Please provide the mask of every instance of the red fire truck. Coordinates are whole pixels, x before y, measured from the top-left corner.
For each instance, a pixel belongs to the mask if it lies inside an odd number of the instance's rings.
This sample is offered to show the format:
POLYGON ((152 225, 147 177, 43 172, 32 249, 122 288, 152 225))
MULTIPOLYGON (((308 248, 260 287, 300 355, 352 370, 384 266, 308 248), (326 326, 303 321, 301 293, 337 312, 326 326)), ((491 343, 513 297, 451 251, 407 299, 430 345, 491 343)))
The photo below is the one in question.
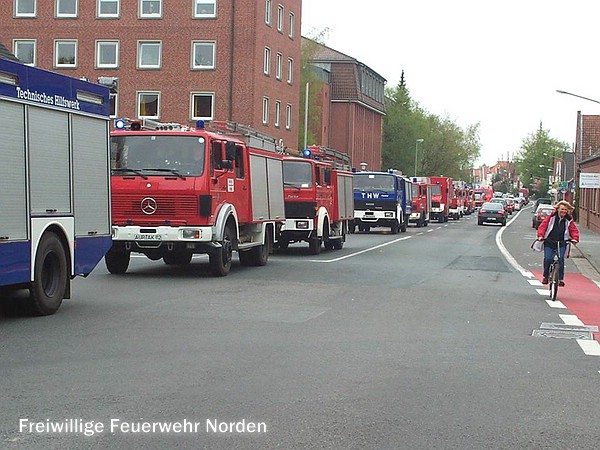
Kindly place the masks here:
POLYGON ((453 186, 453 195, 451 201, 449 214, 456 220, 466 214, 470 214, 467 207, 468 189, 466 184, 467 183, 461 180, 456 180, 452 182, 453 186))
POLYGON ((165 124, 149 120, 129 122, 115 121, 117 129, 111 133, 113 245, 105 259, 108 270, 116 275, 127 271, 131 252, 142 253, 152 260, 163 259, 166 264, 189 265, 193 254, 208 254, 211 271, 216 276, 225 276, 230 272, 233 250, 237 251, 241 265, 262 266, 266 264, 274 239, 276 227, 284 220, 283 179, 283 156, 274 139, 234 122, 213 122, 211 130, 205 129, 201 120, 193 130, 174 123, 165 124))
POLYGON ((281 228, 278 238, 278 247, 287 248, 290 243, 308 241, 311 254, 319 254, 323 243, 326 249, 342 249, 353 213, 353 186, 349 155, 321 146, 312 146, 304 150, 304 157, 285 156, 283 164, 284 172, 285 215, 286 219, 281 228))
POLYGON ((412 211, 409 220, 410 223, 415 223, 417 227, 425 226, 429 225, 431 210, 432 186, 431 186, 429 177, 414 177, 412 181, 412 211))
POLYGON ((448 222, 450 210, 450 202, 453 196, 454 196, 452 178, 439 176, 441 177, 430 177, 430 182, 432 186, 432 202, 431 219, 437 219, 438 223, 448 222))
POLYGON ((493 196, 493 191, 491 187, 481 187, 477 188, 473 191, 475 206, 476 208, 480 207, 483 203, 488 202, 493 196))

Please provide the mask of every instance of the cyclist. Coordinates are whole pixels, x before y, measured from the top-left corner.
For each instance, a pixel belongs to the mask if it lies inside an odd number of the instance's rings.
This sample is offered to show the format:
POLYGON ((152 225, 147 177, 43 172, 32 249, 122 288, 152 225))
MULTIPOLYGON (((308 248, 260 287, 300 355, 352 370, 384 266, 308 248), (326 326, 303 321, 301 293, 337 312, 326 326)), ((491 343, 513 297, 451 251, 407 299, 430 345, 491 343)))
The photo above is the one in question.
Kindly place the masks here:
POLYGON ((549 269, 558 243, 559 247, 559 257, 558 261, 559 269, 559 286, 564 286, 564 257, 568 240, 576 244, 579 240, 579 231, 573 219, 571 214, 574 208, 568 201, 558 201, 554 206, 556 210, 544 218, 537 231, 537 239, 544 242, 543 284, 548 284, 549 269))

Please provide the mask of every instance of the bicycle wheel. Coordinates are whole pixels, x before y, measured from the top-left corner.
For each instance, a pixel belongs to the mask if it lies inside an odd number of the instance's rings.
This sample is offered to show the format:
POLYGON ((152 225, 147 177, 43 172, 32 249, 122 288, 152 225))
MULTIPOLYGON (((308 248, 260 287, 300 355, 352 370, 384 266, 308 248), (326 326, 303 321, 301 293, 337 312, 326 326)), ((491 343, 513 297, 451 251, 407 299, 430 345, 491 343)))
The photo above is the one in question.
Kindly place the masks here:
POLYGON ((556 263, 552 263, 550 270, 549 284, 550 294, 550 298, 553 302, 556 300, 559 286, 558 273, 558 268, 556 263))

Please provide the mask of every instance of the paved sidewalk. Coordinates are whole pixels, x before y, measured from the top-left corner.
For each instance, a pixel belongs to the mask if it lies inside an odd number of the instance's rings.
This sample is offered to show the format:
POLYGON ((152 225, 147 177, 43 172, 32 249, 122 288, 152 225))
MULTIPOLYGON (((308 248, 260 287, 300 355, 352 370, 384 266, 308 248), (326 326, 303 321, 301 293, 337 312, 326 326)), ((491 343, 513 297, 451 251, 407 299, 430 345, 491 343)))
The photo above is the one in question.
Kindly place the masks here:
POLYGON ((583 258, 587 261, 595 273, 591 273, 591 277, 600 283, 600 234, 591 231, 580 226, 579 225, 580 235, 580 242, 577 247, 573 246, 571 252, 571 258, 575 258, 575 262, 579 268, 578 258, 583 258))

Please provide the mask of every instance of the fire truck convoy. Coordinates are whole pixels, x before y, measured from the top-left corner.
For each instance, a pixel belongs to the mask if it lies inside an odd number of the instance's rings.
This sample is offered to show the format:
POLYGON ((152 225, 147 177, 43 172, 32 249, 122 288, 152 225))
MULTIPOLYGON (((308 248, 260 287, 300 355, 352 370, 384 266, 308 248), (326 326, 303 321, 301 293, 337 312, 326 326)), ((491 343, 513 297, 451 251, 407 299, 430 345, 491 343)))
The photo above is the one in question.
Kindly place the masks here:
POLYGON ((279 248, 286 249, 290 243, 306 241, 312 254, 319 254, 323 245, 328 249, 342 249, 354 213, 352 176, 349 156, 332 149, 316 146, 312 146, 304 150, 304 157, 285 156, 283 164, 285 192, 285 221, 277 235, 279 248))
POLYGON ((254 266, 265 266, 272 248, 276 230, 284 221, 283 156, 275 139, 234 122, 213 122, 211 130, 205 129, 201 120, 194 130, 177 124, 146 121, 115 121, 117 129, 111 133, 113 245, 105 258, 107 269, 114 274, 126 273, 132 252, 142 253, 152 260, 162 259, 167 265, 189 265, 193 254, 208 254, 210 269, 215 276, 225 276, 230 272, 233 250, 237 251, 241 265, 254 266))
POLYGON ((30 289, 29 302, 34 315, 49 315, 58 311, 63 299, 71 297, 70 279, 78 275, 87 276, 94 268, 111 246, 108 136, 109 132, 109 91, 106 87, 0 58, 0 121, 3 125, 2 140, 2 163, 0 167, 0 287, 30 289))
POLYGON ((391 170, 387 172, 358 172, 354 174, 354 229, 357 225, 359 231, 368 232, 371 227, 390 227, 392 234, 396 234, 400 231, 405 232, 412 212, 412 190, 410 180, 391 170))

